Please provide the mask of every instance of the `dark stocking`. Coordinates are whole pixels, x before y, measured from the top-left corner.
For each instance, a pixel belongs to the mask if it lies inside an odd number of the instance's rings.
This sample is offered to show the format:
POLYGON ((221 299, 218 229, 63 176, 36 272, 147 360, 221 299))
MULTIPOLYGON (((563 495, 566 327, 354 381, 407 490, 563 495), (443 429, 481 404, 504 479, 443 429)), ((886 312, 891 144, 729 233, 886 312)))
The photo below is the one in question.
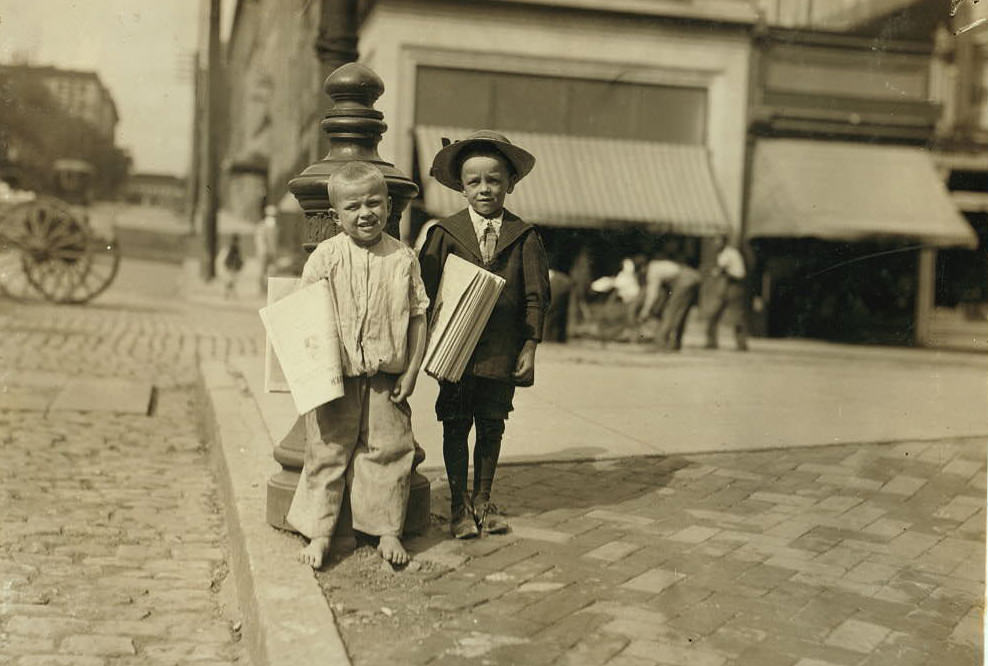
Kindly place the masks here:
POLYGON ((474 450, 474 475, 473 490, 474 500, 477 505, 482 505, 490 499, 492 484, 495 474, 505 425, 503 419, 490 419, 477 417, 476 421, 477 435, 474 450))
POLYGON ((454 512, 458 509, 462 509, 466 495, 467 475, 469 456, 467 439, 472 423, 467 419, 451 419, 443 421, 443 453, 447 477, 449 481, 451 498, 451 505, 454 512))

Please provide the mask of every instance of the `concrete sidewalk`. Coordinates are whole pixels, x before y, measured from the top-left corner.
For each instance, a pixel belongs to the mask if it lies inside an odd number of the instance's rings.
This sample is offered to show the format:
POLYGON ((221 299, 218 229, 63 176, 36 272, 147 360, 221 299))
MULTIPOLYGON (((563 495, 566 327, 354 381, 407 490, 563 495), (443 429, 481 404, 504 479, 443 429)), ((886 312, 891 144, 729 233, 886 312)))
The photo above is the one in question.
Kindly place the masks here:
MULTIPOLYGON (((504 461, 523 462, 599 459, 644 455, 733 451, 848 443, 938 439, 944 437, 988 436, 988 385, 988 357, 932 351, 832 347, 802 342, 765 344, 757 339, 748 354, 687 349, 680 356, 658 355, 630 345, 607 350, 584 345, 542 345, 538 351, 536 387, 516 391, 515 410, 508 422, 502 453, 504 461)), ((435 381, 423 374, 412 397, 413 428, 427 455, 423 470, 442 466, 442 432, 432 410, 438 389, 435 381)), ((248 380, 277 442, 288 431, 296 417, 289 394, 263 394, 263 366, 247 360, 236 367, 248 380)))
POLYGON ((260 289, 259 278, 259 264, 254 257, 245 257, 244 267, 236 277, 234 289, 231 295, 227 296, 222 272, 218 268, 217 275, 213 280, 207 281, 201 277, 199 258, 187 258, 183 261, 177 287, 182 299, 192 303, 232 309, 257 310, 266 304, 266 294, 260 289))
MULTIPOLYGON (((943 352, 865 350, 838 346, 828 355, 820 345, 768 343, 756 339, 747 355, 728 351, 711 352, 688 346, 680 355, 652 354, 637 348, 608 351, 543 344, 538 351, 536 387, 516 391, 515 411, 509 420, 501 456, 513 461, 592 459, 644 455, 731 451, 844 443, 934 439, 949 436, 988 435, 987 357, 962 354, 963 364, 943 363, 943 352)), ((427 451, 427 466, 441 462, 441 429, 433 414, 437 383, 423 376, 411 401, 416 435, 427 451)))

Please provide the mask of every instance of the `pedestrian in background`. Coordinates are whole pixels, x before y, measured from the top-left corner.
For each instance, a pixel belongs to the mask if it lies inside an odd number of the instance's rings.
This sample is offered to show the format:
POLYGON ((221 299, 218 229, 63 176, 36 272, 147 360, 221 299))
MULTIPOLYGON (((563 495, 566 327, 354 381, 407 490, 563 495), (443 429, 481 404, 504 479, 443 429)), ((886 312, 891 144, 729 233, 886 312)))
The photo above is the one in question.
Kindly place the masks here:
POLYGON ((228 245, 221 254, 218 262, 222 268, 222 275, 224 287, 224 298, 230 299, 236 295, 236 283, 244 263, 238 234, 232 234, 228 245))
POLYGON ((275 262, 277 254, 277 208, 271 204, 264 207, 264 214, 262 220, 255 226, 254 237, 255 250, 259 266, 259 290, 263 295, 267 290, 267 279, 275 262))
POLYGON ((660 319, 669 296, 672 283, 681 271, 681 264, 658 255, 646 264, 644 276, 644 294, 638 314, 638 319, 641 324, 651 319, 660 319))
POLYGON ((590 284, 591 291, 607 295, 606 300, 597 312, 597 331, 602 343, 613 340, 633 341, 637 339, 639 330, 637 314, 640 308, 642 292, 640 274, 640 266, 644 264, 644 258, 637 256, 622 258, 622 267, 616 275, 599 277, 590 284))
POLYGON ((683 335, 690 310, 697 303, 701 278, 700 272, 683 262, 661 258, 651 260, 645 270, 645 295, 639 311, 639 321, 645 321, 650 318, 659 317, 659 324, 656 331, 654 343, 657 350, 667 352, 675 352, 681 349, 683 335))
POLYGON ((468 208, 437 222, 428 233, 420 255, 422 274, 429 297, 435 299, 446 259, 451 253, 502 277, 506 281, 460 382, 440 382, 435 414, 443 424, 443 451, 451 498, 450 533, 456 538, 470 538, 482 533, 500 533, 508 531, 508 523, 491 499, 505 422, 513 408, 514 387, 533 385, 536 347, 541 340, 549 294, 547 258, 537 229, 504 208, 504 199, 534 166, 535 157, 496 132, 482 129, 462 141, 446 144, 435 156, 430 173, 443 185, 463 194, 468 208), (477 425, 473 459, 474 469, 472 494, 466 494, 469 457, 468 434, 477 425))
POLYGON ((547 311, 543 335, 543 340, 553 342, 563 342, 567 341, 568 311, 571 301, 570 296, 572 285, 572 281, 566 273, 561 271, 549 268, 550 299, 547 311))
POLYGON ((716 239, 718 253, 715 266, 711 271, 711 277, 714 282, 712 290, 713 306, 707 325, 707 334, 706 349, 714 349, 718 348, 718 328, 722 317, 726 314, 727 320, 733 327, 737 351, 747 351, 747 329, 745 311, 745 286, 746 272, 744 260, 740 250, 728 243, 727 236, 721 236, 716 239))
POLYGON ((590 309, 587 303, 587 299, 591 292, 592 274, 592 267, 588 249, 584 246, 580 248, 569 271, 569 277, 571 281, 570 298, 570 303, 567 310, 567 332, 571 335, 580 335, 586 333, 586 329, 592 320, 590 309))

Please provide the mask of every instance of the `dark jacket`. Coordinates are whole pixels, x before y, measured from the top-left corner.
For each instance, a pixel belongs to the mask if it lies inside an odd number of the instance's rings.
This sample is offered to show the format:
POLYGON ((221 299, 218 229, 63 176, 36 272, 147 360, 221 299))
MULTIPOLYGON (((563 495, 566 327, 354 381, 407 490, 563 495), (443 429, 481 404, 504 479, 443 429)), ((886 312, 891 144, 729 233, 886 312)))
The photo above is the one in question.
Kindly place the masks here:
POLYGON ((489 265, 484 265, 478 240, 468 212, 464 210, 437 222, 428 234, 419 256, 423 281, 430 300, 434 304, 443 267, 448 255, 454 254, 502 277, 506 282, 464 374, 514 383, 512 376, 521 348, 527 339, 541 341, 546 308, 549 302, 549 286, 546 254, 537 229, 506 210, 492 261, 489 265))

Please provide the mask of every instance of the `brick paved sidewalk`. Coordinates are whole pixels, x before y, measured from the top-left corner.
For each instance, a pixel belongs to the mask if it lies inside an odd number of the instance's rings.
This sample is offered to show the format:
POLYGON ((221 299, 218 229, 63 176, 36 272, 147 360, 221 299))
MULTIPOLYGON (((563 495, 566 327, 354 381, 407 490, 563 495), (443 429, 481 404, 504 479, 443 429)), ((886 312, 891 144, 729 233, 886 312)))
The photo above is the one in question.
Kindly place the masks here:
MULTIPOLYGON (((418 569, 391 575, 391 584, 368 584, 376 559, 357 556, 319 574, 355 664, 412 663, 675 665, 860 666, 928 664, 965 665, 982 663, 981 614, 984 596, 985 450, 983 441, 908 443, 501 467, 495 494, 512 515, 513 534, 464 542, 448 540, 442 525, 412 543, 418 569)), ((440 478, 434 484, 433 507, 443 508, 448 500, 440 478)))

